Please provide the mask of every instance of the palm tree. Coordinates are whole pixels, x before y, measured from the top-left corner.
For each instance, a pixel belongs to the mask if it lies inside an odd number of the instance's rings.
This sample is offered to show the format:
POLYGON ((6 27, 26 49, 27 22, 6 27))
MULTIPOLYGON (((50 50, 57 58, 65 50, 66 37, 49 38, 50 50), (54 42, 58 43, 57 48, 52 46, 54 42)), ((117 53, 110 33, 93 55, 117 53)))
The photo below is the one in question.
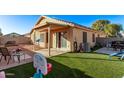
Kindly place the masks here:
POLYGON ((118 33, 119 32, 122 30, 123 30, 122 27, 122 25, 116 24, 108 24, 108 26, 107 24, 105 28, 105 32, 107 35, 107 37, 111 36, 109 37, 113 36, 116 36, 118 33))
POLYGON ((92 25, 92 29, 100 31, 104 31, 105 26, 108 24, 110 24, 110 21, 108 20, 99 20, 95 21, 92 25))
POLYGON ((92 25, 92 29, 100 31, 104 31, 106 33, 107 37, 116 36, 117 36, 118 32, 121 32, 119 31, 123 30, 122 25, 118 24, 110 24, 112 23, 108 20, 99 20, 95 21, 92 25))

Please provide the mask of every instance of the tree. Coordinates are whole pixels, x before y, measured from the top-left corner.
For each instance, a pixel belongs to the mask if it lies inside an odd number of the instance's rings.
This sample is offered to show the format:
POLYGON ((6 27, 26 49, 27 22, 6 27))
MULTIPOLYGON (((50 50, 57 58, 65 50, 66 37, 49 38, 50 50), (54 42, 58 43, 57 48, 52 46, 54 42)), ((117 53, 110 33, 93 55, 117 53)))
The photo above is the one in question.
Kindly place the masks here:
POLYGON ((122 25, 118 24, 110 24, 112 23, 108 20, 98 20, 92 24, 92 29, 100 31, 104 31, 106 33, 107 37, 112 36, 116 36, 118 33, 119 32, 122 30, 123 30, 122 25))
POLYGON ((4 35, 3 34, 1 28, 0 29, 0 36, 4 35))
POLYGON ((98 20, 96 21, 92 24, 92 29, 100 31, 104 31, 106 25, 111 23, 110 22, 109 20, 98 20))
POLYGON ((107 35, 107 37, 114 36, 116 36, 118 33, 119 32, 122 30, 123 30, 122 25, 116 24, 108 24, 107 26, 106 24, 104 31, 107 35))

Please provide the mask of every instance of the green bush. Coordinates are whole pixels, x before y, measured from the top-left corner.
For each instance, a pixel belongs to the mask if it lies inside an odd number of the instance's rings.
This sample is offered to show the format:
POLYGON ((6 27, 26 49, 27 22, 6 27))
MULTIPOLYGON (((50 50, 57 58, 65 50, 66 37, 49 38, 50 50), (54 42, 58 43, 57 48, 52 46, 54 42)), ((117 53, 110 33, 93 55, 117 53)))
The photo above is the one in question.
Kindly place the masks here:
POLYGON ((96 43, 94 47, 91 48, 91 50, 92 52, 98 49, 102 48, 102 45, 98 43, 96 43))

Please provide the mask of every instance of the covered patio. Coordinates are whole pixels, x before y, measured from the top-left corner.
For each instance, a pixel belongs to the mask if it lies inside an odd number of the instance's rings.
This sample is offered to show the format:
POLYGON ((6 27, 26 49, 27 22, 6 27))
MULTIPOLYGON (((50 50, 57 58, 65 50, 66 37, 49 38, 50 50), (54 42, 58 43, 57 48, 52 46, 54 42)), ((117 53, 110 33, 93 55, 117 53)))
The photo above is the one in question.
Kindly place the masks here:
POLYGON ((47 56, 51 56, 67 52, 71 50, 72 46, 71 47, 72 43, 71 45, 72 41, 72 37, 71 37, 73 33, 72 32, 70 27, 71 26, 67 24, 63 24, 48 22, 50 23, 44 24, 40 25, 42 24, 40 24, 36 26, 32 29, 32 34, 33 32, 32 37, 34 38, 32 38, 34 43, 37 45, 38 45, 44 48, 44 49, 37 51, 35 52, 38 52, 42 53, 46 56, 49 57, 47 56), (39 41, 39 42, 36 41, 40 40, 39 41))

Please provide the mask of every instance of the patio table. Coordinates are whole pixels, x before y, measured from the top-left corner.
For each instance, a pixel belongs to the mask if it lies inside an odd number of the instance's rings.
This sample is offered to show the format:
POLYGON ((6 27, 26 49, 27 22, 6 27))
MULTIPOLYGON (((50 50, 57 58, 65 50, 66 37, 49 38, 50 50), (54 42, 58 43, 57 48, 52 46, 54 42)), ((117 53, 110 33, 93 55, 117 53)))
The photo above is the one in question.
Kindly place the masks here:
POLYGON ((14 61, 14 56, 16 56, 20 64, 21 58, 20 60, 21 56, 24 56, 24 62, 25 60, 25 54, 22 50, 21 52, 15 52, 12 54, 13 58, 14 61))

